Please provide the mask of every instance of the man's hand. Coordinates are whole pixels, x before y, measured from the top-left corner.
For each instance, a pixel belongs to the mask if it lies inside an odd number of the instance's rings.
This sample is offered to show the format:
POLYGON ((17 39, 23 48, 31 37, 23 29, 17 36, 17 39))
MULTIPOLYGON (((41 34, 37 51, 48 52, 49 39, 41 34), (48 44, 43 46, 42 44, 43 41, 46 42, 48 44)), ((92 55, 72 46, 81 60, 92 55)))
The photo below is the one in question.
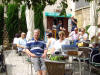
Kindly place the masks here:
POLYGON ((40 57, 45 58, 46 58, 47 50, 44 50, 44 52, 42 56, 40 57))
POLYGON ((42 58, 46 58, 46 54, 45 52, 42 56, 42 58))

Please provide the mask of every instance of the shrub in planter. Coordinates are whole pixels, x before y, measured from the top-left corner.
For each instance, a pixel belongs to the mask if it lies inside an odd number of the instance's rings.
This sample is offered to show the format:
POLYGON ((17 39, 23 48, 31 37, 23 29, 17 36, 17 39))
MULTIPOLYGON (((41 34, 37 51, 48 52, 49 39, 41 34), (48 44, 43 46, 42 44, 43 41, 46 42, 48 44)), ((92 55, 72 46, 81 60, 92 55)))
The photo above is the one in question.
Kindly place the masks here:
POLYGON ((20 24, 20 28, 22 32, 27 32, 27 28, 26 19, 25 13, 26 7, 24 4, 21 8, 21 15, 20 24))

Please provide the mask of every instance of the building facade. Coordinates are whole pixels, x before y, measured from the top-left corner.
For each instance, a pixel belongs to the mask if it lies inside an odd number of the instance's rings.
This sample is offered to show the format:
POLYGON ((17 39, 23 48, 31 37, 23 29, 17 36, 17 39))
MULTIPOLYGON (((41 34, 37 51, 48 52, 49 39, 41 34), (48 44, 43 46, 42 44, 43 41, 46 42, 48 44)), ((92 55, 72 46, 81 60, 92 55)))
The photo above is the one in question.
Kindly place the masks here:
MULTIPOLYGON (((92 24, 90 22, 91 18, 90 9, 91 11, 90 7, 90 3, 85 1, 86 0, 80 0, 77 2, 75 2, 75 15, 78 21, 78 26, 79 28, 83 27, 87 27, 85 26, 92 24)), ((99 22, 100 16, 100 12, 98 12, 98 23, 96 24, 100 24, 100 20, 99 22)), ((98 0, 98 6, 100 6, 100 0, 98 0)))

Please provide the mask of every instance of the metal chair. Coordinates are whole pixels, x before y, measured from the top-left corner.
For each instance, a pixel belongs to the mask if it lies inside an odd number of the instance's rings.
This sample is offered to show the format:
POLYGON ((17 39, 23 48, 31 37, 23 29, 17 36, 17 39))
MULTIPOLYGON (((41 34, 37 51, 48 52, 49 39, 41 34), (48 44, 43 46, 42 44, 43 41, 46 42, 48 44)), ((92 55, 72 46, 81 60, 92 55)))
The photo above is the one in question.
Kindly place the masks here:
MULTIPOLYGON (((92 55, 90 61, 90 68, 89 75, 91 75, 91 72, 92 68, 93 68, 99 72, 100 70, 100 53, 98 53, 97 49, 96 51, 92 51, 98 54, 96 54, 92 55)), ((93 54, 93 53, 92 52, 92 54, 93 54)))
POLYGON ((90 57, 91 52, 93 51, 92 48, 86 47, 79 47, 78 49, 79 51, 83 51, 83 52, 80 56, 81 60, 86 61, 87 60, 88 61, 90 57))
POLYGON ((83 51, 83 52, 80 56, 80 61, 82 62, 83 68, 82 68, 84 71, 84 75, 86 71, 84 70, 88 68, 89 68, 89 64, 90 56, 91 52, 93 51, 92 48, 86 47, 79 47, 78 49, 79 51, 83 51))

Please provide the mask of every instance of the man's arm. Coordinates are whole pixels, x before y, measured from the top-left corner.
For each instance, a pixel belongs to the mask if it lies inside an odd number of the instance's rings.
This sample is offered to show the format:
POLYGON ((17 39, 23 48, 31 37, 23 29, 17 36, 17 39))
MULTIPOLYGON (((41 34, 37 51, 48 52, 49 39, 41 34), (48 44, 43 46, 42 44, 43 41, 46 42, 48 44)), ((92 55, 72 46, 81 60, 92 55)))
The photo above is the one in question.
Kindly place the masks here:
POLYGON ((77 19, 72 19, 72 20, 76 25, 77 23, 77 19))
POLYGON ((64 27, 60 26, 60 30, 63 30, 63 28, 64 27))
POLYGON ((16 43, 17 47, 22 48, 24 49, 25 47, 21 45, 20 44, 20 38, 19 38, 16 43))
POLYGON ((25 48, 25 47, 19 44, 17 44, 17 47, 21 48, 25 48))
POLYGON ((38 57, 36 55, 32 53, 27 49, 25 49, 24 52, 30 56, 33 57, 38 57))
POLYGON ((46 58, 47 52, 47 50, 44 50, 44 54, 43 52, 42 58, 46 58))

